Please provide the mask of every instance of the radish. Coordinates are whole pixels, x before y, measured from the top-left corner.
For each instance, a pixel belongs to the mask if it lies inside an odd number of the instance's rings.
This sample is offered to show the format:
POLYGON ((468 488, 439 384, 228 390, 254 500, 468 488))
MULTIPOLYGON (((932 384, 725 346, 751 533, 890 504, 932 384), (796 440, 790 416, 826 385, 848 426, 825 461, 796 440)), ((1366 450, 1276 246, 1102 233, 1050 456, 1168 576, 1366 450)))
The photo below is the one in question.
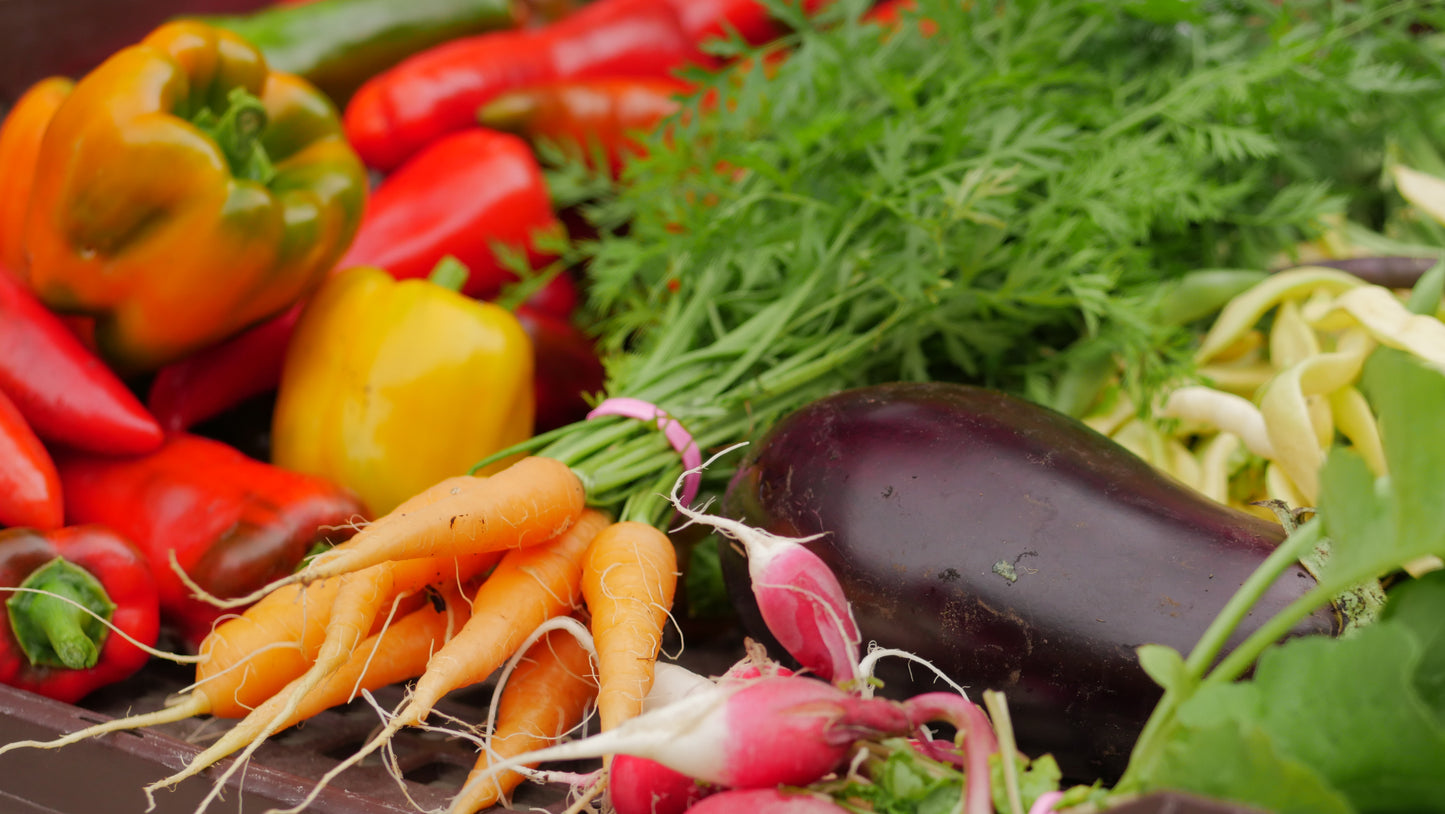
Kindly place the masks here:
MULTIPOLYGON (((774 676, 747 681, 726 681, 709 690, 688 695, 672 705, 646 712, 600 734, 513 757, 492 767, 492 772, 528 763, 628 755, 648 758, 704 783, 730 788, 765 788, 783 785, 807 785, 835 770, 846 761, 856 740, 908 733, 922 723, 913 719, 904 706, 894 701, 857 697, 819 680, 801 676, 774 676)), ((470 782, 485 782, 487 775, 477 775, 470 782)))
MULTIPOLYGON (((774 638, 802 667, 826 680, 836 682, 857 681, 863 677, 859 667, 861 636, 851 608, 833 569, 803 544, 823 535, 798 539, 770 533, 741 522, 691 509, 678 495, 675 486, 672 501, 675 509, 690 520, 709 525, 726 537, 741 543, 746 554, 750 583, 759 613, 774 638)), ((731 447, 694 470, 700 471, 731 447)))
POLYGON ((731 814, 735 812, 750 812, 754 814, 847 814, 848 810, 837 805, 826 797, 804 792, 791 792, 771 788, 765 789, 732 790, 713 795, 697 803, 687 810, 690 814, 731 814))
POLYGON ((648 758, 625 754, 613 757, 608 774, 608 796, 615 814, 680 814, 688 810, 699 800, 708 795, 711 789, 683 773, 648 758))

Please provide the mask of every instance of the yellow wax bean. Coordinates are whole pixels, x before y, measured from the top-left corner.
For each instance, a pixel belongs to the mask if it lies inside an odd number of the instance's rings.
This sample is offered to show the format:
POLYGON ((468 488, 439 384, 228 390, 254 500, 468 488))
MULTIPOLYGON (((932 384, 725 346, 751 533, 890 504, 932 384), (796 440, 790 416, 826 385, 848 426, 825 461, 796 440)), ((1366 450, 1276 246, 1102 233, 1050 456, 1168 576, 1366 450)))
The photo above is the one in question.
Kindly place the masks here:
POLYGON ((1241 336, 1252 329, 1264 314, 1281 302, 1303 298, 1318 290, 1337 294, 1366 284, 1360 279, 1340 270, 1323 267, 1300 267, 1275 274, 1233 299, 1223 308, 1204 338, 1195 355, 1196 362, 1203 363, 1214 359, 1241 336))

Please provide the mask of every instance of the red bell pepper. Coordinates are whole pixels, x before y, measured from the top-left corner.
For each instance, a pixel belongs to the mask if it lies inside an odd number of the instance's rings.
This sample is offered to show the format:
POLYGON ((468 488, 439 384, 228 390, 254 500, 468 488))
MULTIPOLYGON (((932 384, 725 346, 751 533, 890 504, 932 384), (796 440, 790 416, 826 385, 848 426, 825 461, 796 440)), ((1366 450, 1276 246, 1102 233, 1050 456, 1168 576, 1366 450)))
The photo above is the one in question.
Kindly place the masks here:
POLYGON ((0 391, 9 396, 36 434, 46 441, 96 452, 112 454, 138 454, 158 449, 163 439, 161 428, 140 402, 94 352, 87 348, 62 319, 47 309, 18 279, 0 269, 0 391))
POLYGON ((519 134, 533 141, 548 141, 596 170, 599 151, 613 177, 619 177, 626 160, 644 152, 635 135, 656 128, 661 121, 680 110, 679 95, 687 92, 689 85, 675 78, 659 77, 625 78, 608 77, 595 79, 567 80, 526 87, 501 94, 478 110, 478 121, 484 126, 519 134))
POLYGON ((525 141, 513 135, 475 127, 440 138, 405 163, 376 188, 368 203, 358 235, 339 267, 366 265, 381 267, 399 279, 424 278, 447 254, 458 258, 471 272, 462 293, 489 300, 517 276, 503 266, 493 251, 494 242, 525 250, 535 268, 549 259, 536 249, 536 238, 548 233, 560 236, 562 227, 554 215, 545 182, 535 156, 525 141))
POLYGON ((159 615, 157 588, 145 558, 138 548, 108 528, 92 525, 65 528, 45 533, 24 527, 0 531, 0 586, 28 589, 10 594, 0 615, 0 682, 70 704, 94 690, 132 675, 146 663, 149 655, 125 636, 152 647, 158 639, 159 615), (109 622, 127 636, 119 635, 65 599, 73 600, 109 622))
POLYGON ((541 28, 494 32, 458 39, 418 54, 366 82, 349 101, 343 118, 346 135, 365 163, 380 170, 391 170, 441 136, 474 126, 478 108, 505 90, 549 81, 608 76, 667 76, 688 63, 706 64, 709 60, 683 31, 674 8, 658 0, 597 0, 570 16, 541 28))
POLYGON ((58 529, 63 523, 61 488, 54 462, 41 441, 28 424, 14 403, 0 390, 0 526, 31 526, 45 530, 58 529))
POLYGON ((222 442, 178 432, 153 454, 125 458, 57 453, 56 461, 65 495, 67 520, 72 524, 103 523, 135 542, 146 555, 159 590, 163 620, 195 646, 224 611, 193 597, 174 570, 177 566, 210 594, 226 598, 246 594, 292 571, 317 541, 349 538, 354 523, 367 515, 357 497, 324 479, 285 470, 249 457, 222 442))

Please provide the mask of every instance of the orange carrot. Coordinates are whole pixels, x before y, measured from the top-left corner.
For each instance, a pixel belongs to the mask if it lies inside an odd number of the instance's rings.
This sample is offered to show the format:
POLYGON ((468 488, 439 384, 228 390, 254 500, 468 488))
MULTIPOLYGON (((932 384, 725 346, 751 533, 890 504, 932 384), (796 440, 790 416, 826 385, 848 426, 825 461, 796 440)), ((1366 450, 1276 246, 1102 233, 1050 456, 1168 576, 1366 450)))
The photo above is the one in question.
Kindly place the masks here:
MULTIPOLYGON (((507 759, 553 743, 582 722, 596 696, 597 684, 588 650, 569 631, 557 629, 548 632, 529 649, 501 687, 496 723, 468 780, 482 776, 495 760, 507 759)), ((505 771, 469 786, 453 800, 448 810, 452 814, 470 814, 492 807, 525 780, 523 775, 514 771, 505 771)))
POLYGON ((343 544, 313 558, 303 569, 248 596, 218 601, 225 605, 245 605, 284 585, 328 578, 390 560, 512 549, 535 545, 556 537, 576 521, 585 504, 584 486, 570 468, 555 459, 532 455, 487 478, 460 477, 451 479, 452 493, 403 513, 398 509, 367 526, 343 544))
POLYGON ((623 521, 609 526, 595 537, 584 561, 582 592, 591 617, 591 627, 598 655, 599 689, 597 705, 603 732, 642 712, 642 703, 653 683, 655 662, 661 646, 663 629, 674 600, 678 574, 675 548, 665 533, 645 523, 623 521))
MULTIPOLYGON (((441 558, 417 561, 391 590, 374 590, 381 571, 373 573, 370 579, 329 579, 304 585, 291 584, 270 593, 240 615, 218 625, 199 647, 205 659, 198 665, 196 687, 208 700, 207 708, 201 711, 218 717, 241 718, 309 668, 329 641, 333 650, 342 648, 339 631, 348 629, 347 621, 359 629, 357 638, 369 631, 377 608, 390 602, 395 589, 413 590, 455 572, 458 579, 467 579, 496 560, 441 558), (349 608, 352 619, 332 621, 337 607, 349 608), (368 591, 373 592, 370 616, 359 601, 368 591)), ((404 502, 397 511, 403 513, 423 508, 452 495, 465 479, 451 477, 404 502)))
POLYGON ((580 602, 582 561, 593 537, 611 522, 603 513, 587 508, 569 529, 546 543, 508 551, 473 597, 471 617, 460 632, 435 653, 414 686, 409 700, 378 735, 323 776, 306 800, 287 812, 300 812, 335 776, 388 742, 401 729, 421 723, 446 693, 483 681, 517 651, 532 632, 549 619, 567 614, 580 602))
POLYGON ((421 674, 433 653, 467 621, 471 606, 459 584, 447 581, 440 590, 441 606, 426 603, 357 644, 339 666, 305 689, 306 676, 300 677, 261 704, 176 773, 146 786, 147 795, 162 787, 175 785, 244 746, 245 752, 217 779, 210 796, 214 797, 230 777, 271 733, 279 731, 353 699, 357 693, 412 679, 421 674))

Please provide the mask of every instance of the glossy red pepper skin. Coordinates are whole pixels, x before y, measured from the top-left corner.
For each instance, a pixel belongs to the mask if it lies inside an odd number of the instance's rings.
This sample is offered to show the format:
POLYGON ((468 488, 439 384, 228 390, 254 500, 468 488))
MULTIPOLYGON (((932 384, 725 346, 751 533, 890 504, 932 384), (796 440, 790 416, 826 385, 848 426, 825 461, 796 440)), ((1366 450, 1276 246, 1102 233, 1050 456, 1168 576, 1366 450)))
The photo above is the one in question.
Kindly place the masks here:
POLYGON ((294 305, 280 315, 250 328, 218 344, 159 369, 151 381, 147 396, 147 407, 167 432, 182 431, 222 414, 249 398, 275 390, 278 385, 286 350, 305 301, 294 305))
POLYGON ((679 96, 688 91, 689 85, 675 78, 661 77, 624 78, 606 77, 593 79, 565 80, 527 87, 503 93, 478 110, 478 121, 484 126, 516 133, 534 141, 548 141, 594 169, 602 169, 596 162, 599 154, 606 159, 606 169, 617 179, 628 160, 645 152, 636 135, 655 129, 665 118, 680 110, 679 96))
POLYGON ((65 495, 68 523, 103 523, 135 542, 146 555, 157 583, 164 621, 195 646, 224 611, 193 598, 171 566, 171 556, 196 583, 216 596, 229 597, 245 594, 291 572, 316 542, 326 539, 336 542, 350 535, 351 525, 367 515, 354 495, 321 478, 291 472, 247 456, 224 443, 188 433, 171 434, 159 450, 146 456, 118 457, 57 453, 56 461, 65 495))
POLYGON ((385 179, 372 193, 356 240, 339 265, 344 268, 361 265, 381 267, 398 279, 425 278, 442 258, 452 254, 471 272, 462 291, 469 296, 486 299, 494 298, 504 285, 518 278, 499 261, 491 246, 495 242, 525 250, 535 268, 549 259, 535 248, 537 237, 550 233, 560 236, 563 230, 553 211, 538 161, 527 143, 516 136, 475 127, 446 136, 427 146, 385 179))
POLYGON ((157 449, 164 438, 160 426, 141 403, 97 354, 85 346, 61 318, 50 311, 17 279, 0 268, 0 391, 9 396, 38 436, 47 441, 96 452, 115 454, 139 454, 157 449))
POLYGON ((534 356, 534 399, 535 407, 534 432, 540 433, 584 419, 591 406, 585 397, 590 394, 600 393, 605 387, 605 371, 598 357, 593 341, 571 321, 523 304, 513 312, 532 341, 534 356))
MULTIPOLYGON (((787 27, 773 16, 761 0, 668 0, 678 14, 685 32, 695 43, 704 43, 711 39, 729 38, 735 30, 748 44, 759 45, 773 41, 787 32, 787 27)), ((804 0, 803 9, 809 14, 817 13, 834 0, 804 0)))
POLYGON ((0 526, 31 526, 44 530, 58 529, 63 523, 61 488, 55 464, 43 443, 31 428, 18 407, 0 390, 0 526))
MULTIPOLYGON (((104 526, 73 526, 45 533, 24 527, 0 531, 0 585, 11 587, 20 585, 39 568, 59 557, 86 570, 99 582, 114 607, 109 620, 118 629, 146 646, 153 646, 158 639, 159 611, 157 588, 143 553, 127 540, 104 526)), ((145 664, 149 654, 113 632, 104 635, 96 665, 82 669, 32 664, 19 645, 5 603, 0 606, 0 682, 68 703, 77 701, 96 689, 131 676, 145 664)))
POLYGON ((607 76, 669 76, 685 64, 709 62, 683 30, 673 7, 659 0, 597 0, 573 14, 542 28, 495 32, 455 40, 416 55, 363 84, 345 108, 344 125, 348 139, 367 165, 388 172, 443 135, 474 126, 477 109, 503 91, 549 81, 607 76))

